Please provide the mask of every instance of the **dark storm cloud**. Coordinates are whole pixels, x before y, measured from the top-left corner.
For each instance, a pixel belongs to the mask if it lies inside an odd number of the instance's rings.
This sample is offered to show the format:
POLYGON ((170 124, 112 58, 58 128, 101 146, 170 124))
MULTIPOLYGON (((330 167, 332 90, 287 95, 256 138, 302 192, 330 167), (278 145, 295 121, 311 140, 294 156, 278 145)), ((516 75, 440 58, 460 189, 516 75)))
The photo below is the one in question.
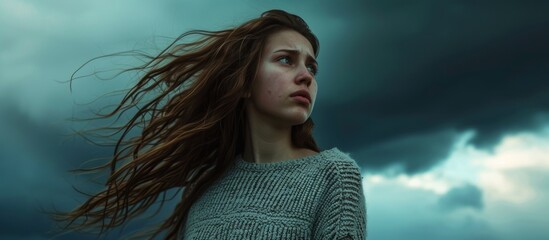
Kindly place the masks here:
POLYGON ((46 121, 32 119, 23 109, 19 109, 13 105, 8 105, 11 101, 7 98, 0 106, 0 114, 2 117, 0 123, 5 132, 9 130, 11 134, 3 134, 1 137, 2 142, 7 143, 3 147, 1 154, 13 153, 15 149, 21 148, 22 152, 30 152, 34 155, 41 156, 46 159, 55 157, 55 161, 49 162, 52 164, 58 164, 59 169, 66 169, 77 168, 82 164, 83 160, 106 156, 111 153, 109 148, 102 148, 87 142, 68 128, 70 124, 63 126, 46 121))
POLYGON ((28 199, 24 199, 7 196, 2 196, 2 200, 0 202, 0 211, 3 215, 0 219, 0 238, 5 239, 14 239, 22 237, 29 237, 42 235, 47 231, 51 229, 51 223, 46 216, 39 212, 38 204, 28 199))
MULTIPOLYGON (((48 231, 53 229, 53 221, 39 209, 52 211, 54 207, 58 209, 67 210, 75 206, 78 194, 71 188, 71 184, 78 184, 73 178, 69 184, 70 174, 66 171, 78 167, 83 161, 96 157, 105 156, 105 152, 80 140, 70 140, 67 136, 68 132, 58 126, 41 121, 34 120, 3 96, 0 105, 0 145, 0 175, 2 179, 0 186, 0 211, 3 215, 0 219, 0 239, 14 239, 35 238, 40 236, 45 237, 48 231)), ((80 183, 77 187, 89 190, 97 187, 85 186, 80 183)))
POLYGON ((483 195, 481 190, 477 187, 473 185, 469 184, 460 187, 456 187, 452 189, 439 199, 439 205, 442 209, 447 210, 452 210, 456 209, 465 208, 482 209, 484 205, 483 202, 483 195))
MULTIPOLYGON (((449 131, 444 131, 440 132, 413 134, 407 136, 403 136, 378 144, 374 144, 370 147, 364 150, 359 150, 354 153, 359 159, 366 159, 369 161, 361 161, 359 165, 370 170, 375 169, 380 169, 388 166, 386 160, 391 159, 393 164, 397 165, 402 168, 405 172, 413 173, 427 171, 426 167, 436 164, 438 159, 445 159, 448 155, 448 147, 457 140, 457 133, 449 131)), ((347 129, 350 133, 353 130, 347 129)))
MULTIPOLYGON (((76 192, 71 186, 75 187, 88 193, 96 193, 102 186, 92 182, 103 181, 96 179, 97 175, 83 175, 76 177, 67 171, 75 168, 97 166, 98 162, 81 165, 87 160, 109 156, 112 152, 112 147, 100 147, 87 142, 79 136, 74 136, 71 131, 58 125, 39 120, 35 120, 13 104, 6 97, 0 96, 0 116, 0 166, 0 175, 3 179, 0 183, 0 212, 2 216, 0 220, 0 239, 23 239, 48 238, 57 234, 55 224, 47 213, 56 210, 68 211, 83 201, 84 196, 76 192)), ((165 205, 157 216, 132 222, 124 228, 125 234, 142 228, 158 222, 172 210, 175 205, 175 201, 166 201, 165 205)), ((60 235, 57 239, 98 239, 94 236, 78 233, 60 235)), ((115 229, 104 239, 119 239, 121 235, 119 229, 115 229)), ((144 214, 148 216, 155 212, 157 204, 144 214)), ((170 191, 167 196, 172 196, 177 191, 170 191)))
POLYGON ((477 147, 490 148, 507 134, 528 130, 534 130, 549 122, 545 116, 549 113, 549 41, 548 2, 496 1, 370 1, 352 6, 338 5, 339 12, 348 14, 352 20, 343 25, 350 34, 338 37, 340 41, 324 45, 322 58, 335 66, 324 67, 319 80, 319 94, 330 94, 330 99, 319 99, 314 115, 318 128, 317 135, 322 146, 341 145, 356 154, 357 160, 367 167, 374 168, 402 164, 410 172, 425 170, 444 159, 451 149, 453 142, 435 137, 430 140, 422 136, 435 132, 475 130, 476 134, 472 141, 477 147), (412 139, 415 134, 421 140, 413 144, 401 144, 401 138, 412 139))

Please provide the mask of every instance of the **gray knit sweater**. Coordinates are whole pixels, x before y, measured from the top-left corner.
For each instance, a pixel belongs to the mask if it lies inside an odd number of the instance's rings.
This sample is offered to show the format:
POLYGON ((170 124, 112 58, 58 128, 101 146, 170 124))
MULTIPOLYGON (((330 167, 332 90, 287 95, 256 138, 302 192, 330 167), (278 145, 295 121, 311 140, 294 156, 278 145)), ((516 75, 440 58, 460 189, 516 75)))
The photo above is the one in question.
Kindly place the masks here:
POLYGON ((312 156, 272 163, 252 163, 243 160, 241 156, 237 156, 234 166, 208 189, 191 207, 183 232, 184 239, 242 239, 366 239, 366 212, 365 199, 362 186, 360 169, 356 162, 348 155, 333 147, 312 156))

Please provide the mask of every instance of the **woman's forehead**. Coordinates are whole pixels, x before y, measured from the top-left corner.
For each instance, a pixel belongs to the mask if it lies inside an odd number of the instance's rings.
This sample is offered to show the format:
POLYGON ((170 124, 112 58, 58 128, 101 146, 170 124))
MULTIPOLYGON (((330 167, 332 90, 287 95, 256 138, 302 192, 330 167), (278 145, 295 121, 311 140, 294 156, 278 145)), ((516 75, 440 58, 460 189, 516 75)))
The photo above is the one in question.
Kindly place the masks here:
POLYGON ((288 50, 295 50, 306 53, 307 55, 314 56, 313 52, 313 48, 310 42, 302 35, 296 31, 288 29, 278 31, 270 35, 267 39, 265 50, 270 53, 273 53, 283 49, 288 50))

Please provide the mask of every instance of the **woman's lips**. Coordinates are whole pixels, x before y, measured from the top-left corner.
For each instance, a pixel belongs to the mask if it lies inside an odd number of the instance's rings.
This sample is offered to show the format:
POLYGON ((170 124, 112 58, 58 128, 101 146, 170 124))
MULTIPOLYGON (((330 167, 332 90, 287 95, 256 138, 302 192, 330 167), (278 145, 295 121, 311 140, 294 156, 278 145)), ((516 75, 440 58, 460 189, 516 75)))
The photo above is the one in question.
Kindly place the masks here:
POLYGON ((312 103, 311 97, 308 91, 303 89, 301 89, 291 94, 290 96, 295 98, 298 101, 303 102, 308 104, 308 105, 312 103))
POLYGON ((309 106, 310 102, 308 98, 307 100, 307 98, 303 96, 298 95, 296 96, 291 97, 297 101, 308 104, 309 106))

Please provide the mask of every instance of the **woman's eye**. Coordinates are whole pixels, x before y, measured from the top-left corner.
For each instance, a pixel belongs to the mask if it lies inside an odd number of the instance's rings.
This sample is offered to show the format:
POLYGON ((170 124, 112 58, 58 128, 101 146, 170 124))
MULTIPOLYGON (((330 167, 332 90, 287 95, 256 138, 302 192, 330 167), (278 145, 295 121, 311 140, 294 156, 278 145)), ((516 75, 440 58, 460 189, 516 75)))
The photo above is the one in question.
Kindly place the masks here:
POLYGON ((313 75, 314 77, 318 72, 318 68, 317 70, 316 66, 312 65, 310 65, 307 67, 308 69, 313 75))
POLYGON ((280 58, 279 57, 278 61, 283 63, 286 64, 291 64, 291 60, 288 56, 284 56, 280 58))
MULTIPOLYGON (((281 63, 290 65, 293 64, 292 61, 291 57, 287 56, 283 56, 279 58, 278 57, 278 62, 282 62, 281 63)), ((318 70, 316 66, 314 65, 308 65, 307 68, 310 73, 314 76, 318 73, 318 70)))

